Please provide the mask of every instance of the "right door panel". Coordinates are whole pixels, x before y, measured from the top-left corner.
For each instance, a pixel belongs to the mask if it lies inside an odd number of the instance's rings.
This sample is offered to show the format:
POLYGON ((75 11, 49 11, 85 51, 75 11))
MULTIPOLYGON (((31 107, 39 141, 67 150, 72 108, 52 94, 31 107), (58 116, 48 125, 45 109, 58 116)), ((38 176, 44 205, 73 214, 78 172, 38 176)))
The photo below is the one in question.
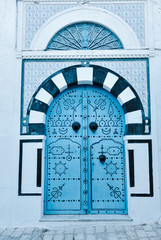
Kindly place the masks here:
POLYGON ((104 90, 100 89, 97 90, 91 87, 87 87, 88 117, 88 145, 90 149, 88 159, 90 159, 89 174, 90 183, 89 190, 89 206, 88 213, 92 213, 127 214, 126 189, 126 177, 124 146, 123 137, 125 123, 124 122, 124 113, 121 106, 117 100, 111 94, 104 90))

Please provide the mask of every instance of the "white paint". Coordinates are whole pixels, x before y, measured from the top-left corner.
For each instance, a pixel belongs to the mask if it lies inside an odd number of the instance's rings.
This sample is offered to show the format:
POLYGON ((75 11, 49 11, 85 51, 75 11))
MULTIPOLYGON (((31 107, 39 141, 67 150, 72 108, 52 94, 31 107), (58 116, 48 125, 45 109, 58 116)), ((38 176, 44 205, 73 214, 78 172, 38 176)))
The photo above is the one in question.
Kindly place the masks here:
MULTIPOLYGON (((20 52, 19 59, 16 59, 15 42, 16 44, 16 1, 12 0, 1 0, 1 20, 0 24, 1 30, 0 43, 1 53, 0 64, 1 66, 0 71, 1 75, 0 82, 0 97, 1 107, 0 130, 0 150, 1 154, 0 161, 0 191, 1 195, 0 204, 0 226, 9 227, 13 226, 17 227, 30 226, 34 226, 53 227, 53 222, 39 222, 42 205, 42 200, 40 196, 33 197, 29 196, 22 197, 18 196, 19 151, 19 139, 39 139, 43 136, 20 136, 20 123, 21 75, 21 54, 27 54, 20 52)), ((146 198, 130 198, 131 191, 128 185, 128 197, 129 215, 134 221, 127 224, 146 223, 155 223, 161 216, 161 195, 160 191, 161 187, 161 143, 160 139, 161 133, 161 80, 160 82, 161 70, 160 66, 161 58, 161 23, 160 0, 155 1, 144 1, 145 6, 149 2, 153 6, 148 9, 153 17, 154 21, 150 18, 146 19, 147 25, 148 37, 154 35, 154 42, 149 44, 156 49, 152 51, 147 49, 148 54, 152 52, 153 54, 150 58, 150 91, 151 110, 152 134, 145 136, 126 136, 126 141, 129 139, 152 139, 153 157, 154 197, 146 198)), ((79 58, 78 52, 72 52, 72 56, 66 52, 57 53, 53 52, 48 53, 34 52, 30 51, 28 58, 30 59, 40 57, 48 59, 48 55, 54 59, 61 58, 72 59, 79 58)), ((123 51, 119 50, 109 51, 106 54, 117 61, 116 57, 124 58, 141 56, 145 57, 145 51, 141 49, 137 50, 133 49, 133 51, 129 50, 123 51)), ((19 45, 18 49, 21 51, 24 37, 23 30, 25 27, 24 10, 23 6, 18 14, 22 22, 18 24, 18 37, 19 45)), ((94 222, 70 222, 67 217, 65 222, 54 222, 54 226, 60 228, 63 226, 70 227, 71 225, 76 227, 86 225, 91 226, 94 222)), ((138 151, 138 146, 133 146, 138 153, 134 156, 140 161, 145 161, 147 158, 146 146, 138 151)), ((87 56, 81 52, 83 58, 90 56, 94 57, 94 52, 90 52, 87 56)), ((122 31, 123 36, 127 37, 125 27, 120 29, 119 32, 122 31)), ((97 55, 100 60, 104 52, 97 51, 97 55)), ((52 28, 51 36, 56 28, 59 29, 64 23, 60 23, 59 27, 52 28)), ((30 158, 26 146, 24 154, 28 154, 27 160, 30 158)), ((91 18, 91 10, 89 19, 96 19, 97 14, 91 18)), ((27 173, 32 169, 30 164, 30 168, 26 166, 27 173)), ((20 4, 24 6, 24 1, 18 1, 18 5, 20 4)), ((101 23, 105 22, 106 19, 103 20, 105 12, 103 13, 101 23)), ((98 224, 109 224, 109 222, 97 223, 98 224)), ((138 166, 137 174, 141 174, 138 166)), ((109 25, 107 21, 104 26, 109 25)), ((33 161, 32 168, 35 169, 33 161)), ((146 12, 146 17, 150 16, 146 12)), ((83 15, 78 17, 83 19, 83 15)), ((124 221, 124 226, 128 223, 124 221)), ((121 3, 125 2, 130 3, 127 1, 122 1, 121 3)), ((129 72, 129 78, 132 73, 129 72)), ((29 150, 32 151, 32 145, 29 150)), ((115 216, 119 222, 120 219, 115 216)), ((101 18, 100 13, 98 18, 101 18)), ((143 167, 142 162, 140 167, 143 167)), ((147 165, 144 163, 146 169, 147 165)), ((127 38, 127 42, 130 40, 127 38)), ((74 13, 73 20, 74 22, 74 13)))
POLYGON ((24 142, 22 148, 23 146, 23 149, 22 154, 23 152, 22 159, 22 181, 21 190, 22 194, 28 194, 41 193, 41 188, 36 186, 37 174, 37 149, 42 149, 42 143, 32 142, 24 142))
POLYGON ((117 81, 119 79, 117 75, 111 74, 113 73, 108 72, 108 73, 103 84, 103 88, 109 91, 110 92, 112 88, 117 81))
POLYGON ((132 91, 128 86, 126 89, 119 94, 117 98, 121 105, 122 105, 127 102, 135 98, 136 98, 136 97, 132 91))
POLYGON ((45 90, 46 89, 41 88, 38 92, 36 96, 35 95, 35 99, 36 99, 47 104, 47 105, 51 105, 50 104, 53 99, 52 95, 45 90))
POLYGON ((142 123, 142 114, 141 110, 136 110, 138 111, 129 112, 125 114, 125 120, 126 124, 129 124, 142 123))
POLYGON ((67 84, 62 73, 61 73, 57 75, 52 78, 51 79, 59 89, 60 91, 60 92, 66 89, 67 88, 67 84))
POLYGON ((55 15, 55 16, 46 21, 44 25, 39 29, 32 42, 31 46, 31 50, 45 50, 51 38, 61 29, 66 26, 76 22, 80 22, 84 21, 93 22, 100 24, 108 28, 114 32, 118 37, 121 41, 125 49, 136 49, 140 48, 140 45, 138 40, 135 34, 128 24, 122 19, 116 15, 104 9, 100 9, 95 7, 89 6, 85 5, 87 6, 83 6, 64 11, 55 15))
POLYGON ((79 85, 82 84, 92 84, 93 82, 93 68, 87 67, 83 67, 81 68, 82 67, 76 69, 77 73, 77 80, 79 85))
POLYGON ((32 110, 31 109, 29 117, 29 121, 30 125, 32 123, 45 123, 45 115, 46 117, 45 113, 32 110))

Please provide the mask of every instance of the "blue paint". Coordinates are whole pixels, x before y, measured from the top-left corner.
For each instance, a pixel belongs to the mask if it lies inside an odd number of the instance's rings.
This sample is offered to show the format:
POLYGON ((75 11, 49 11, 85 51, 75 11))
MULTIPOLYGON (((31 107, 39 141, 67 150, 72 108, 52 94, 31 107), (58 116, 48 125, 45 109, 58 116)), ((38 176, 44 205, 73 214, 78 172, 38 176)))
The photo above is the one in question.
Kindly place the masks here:
POLYGON ((124 111, 124 113, 127 113, 128 112, 140 110, 142 107, 140 104, 139 98, 135 98, 123 104, 122 107, 124 111))
POLYGON ((123 109, 115 97, 106 91, 98 87, 90 86, 80 86, 76 88, 71 88, 63 92, 56 97, 51 104, 47 112, 46 121, 45 167, 44 214, 127 214, 126 181, 125 156, 123 137, 125 129, 125 122, 123 109), (91 126, 98 126, 98 128, 92 129, 91 126), (80 126, 77 128, 73 128, 75 122, 75 126, 80 126), (92 125, 89 123, 95 123, 92 125))
POLYGON ((49 81, 45 81, 44 85, 43 83, 43 88, 48 92, 54 97, 59 93, 59 90, 57 86, 55 85, 51 79, 47 80, 49 81))
POLYGON ((31 109, 32 110, 42 112, 44 112, 46 114, 48 107, 48 105, 43 102, 40 101, 36 99, 35 98, 32 104, 31 109))
POLYGON ((74 67, 71 67, 63 69, 62 73, 64 77, 66 80, 68 87, 69 87, 73 86, 77 84, 77 77, 76 68, 74 67))
POLYGON ((78 23, 72 24, 62 29, 57 33, 53 37, 50 41, 48 45, 46 50, 94 50, 99 49, 97 50, 114 49, 123 49, 123 46, 119 38, 111 31, 103 26, 100 25, 95 23, 87 22, 80 22, 82 23, 78 23))
POLYGON ((101 69, 99 66, 95 66, 93 69, 93 84, 98 86, 102 87, 108 72, 106 68, 101 67, 101 69))
POLYGON ((116 83, 114 85, 111 90, 111 93, 117 98, 120 93, 126 89, 128 85, 127 81, 120 77, 116 83))

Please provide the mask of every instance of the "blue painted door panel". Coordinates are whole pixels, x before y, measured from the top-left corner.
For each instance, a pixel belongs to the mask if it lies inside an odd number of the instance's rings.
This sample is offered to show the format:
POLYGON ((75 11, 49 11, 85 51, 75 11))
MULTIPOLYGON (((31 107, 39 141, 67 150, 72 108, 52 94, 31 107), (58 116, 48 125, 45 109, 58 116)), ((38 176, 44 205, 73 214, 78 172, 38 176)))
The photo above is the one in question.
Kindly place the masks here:
POLYGON ((47 113, 46 124, 46 138, 45 161, 44 214, 99 214, 127 214, 126 193, 125 162, 123 138, 124 126, 124 116, 123 111, 119 103, 111 94, 104 90, 91 86, 82 86, 62 92, 52 103, 47 113))
POLYGON ((122 109, 119 103, 114 96, 110 94, 106 91, 101 89, 97 90, 92 88, 93 87, 88 87, 88 120, 89 124, 92 122, 96 122, 98 126, 97 130, 92 132, 89 127, 88 135, 89 139, 88 143, 90 150, 89 149, 90 169, 90 200, 89 213, 109 213, 126 214, 127 212, 126 199, 125 166, 125 160, 123 140, 123 135, 125 123, 124 122, 124 114, 122 109))
POLYGON ((78 143, 74 142, 69 139, 62 139, 64 138, 56 140, 58 141, 53 142, 48 145, 48 162, 49 166, 48 171, 49 178, 48 181, 50 191, 48 193, 49 195, 48 210, 54 211, 71 210, 81 210, 80 203, 80 156, 80 146, 78 143))
POLYGON ((71 214, 69 213, 77 214, 83 213, 82 202, 83 202, 81 189, 82 187, 82 165, 81 158, 82 136, 82 106, 83 100, 82 89, 79 89, 79 91, 73 90, 64 92, 57 97, 52 103, 49 108, 47 115, 46 122, 46 131, 47 135, 46 144, 45 175, 45 204, 44 206, 45 214, 71 214), (79 122, 81 129, 76 132, 72 129, 72 123, 79 122))
POLYGON ((113 139, 105 139, 91 145, 91 170, 92 176, 91 187, 92 197, 91 195, 92 202, 91 211, 97 212, 98 211, 110 213, 126 213, 126 204, 125 206, 126 200, 124 178, 124 174, 123 151, 123 145, 119 142, 114 141, 113 139), (100 163, 99 157, 105 154, 106 160, 104 163, 100 163))

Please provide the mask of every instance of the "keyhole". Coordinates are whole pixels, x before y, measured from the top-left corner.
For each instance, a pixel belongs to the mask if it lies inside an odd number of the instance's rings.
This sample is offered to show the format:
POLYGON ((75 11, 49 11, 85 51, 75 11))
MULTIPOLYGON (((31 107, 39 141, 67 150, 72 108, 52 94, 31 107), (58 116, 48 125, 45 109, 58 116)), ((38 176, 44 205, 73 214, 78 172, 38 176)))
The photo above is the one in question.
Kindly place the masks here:
POLYGON ((98 128, 98 124, 95 122, 91 122, 89 125, 90 130, 93 132, 95 132, 98 128))
POLYGON ((76 132, 78 132, 78 130, 79 130, 81 126, 79 122, 74 122, 72 125, 73 130, 76 132))
POLYGON ((99 159, 102 165, 106 160, 106 156, 105 155, 101 155, 100 154, 99 159))

